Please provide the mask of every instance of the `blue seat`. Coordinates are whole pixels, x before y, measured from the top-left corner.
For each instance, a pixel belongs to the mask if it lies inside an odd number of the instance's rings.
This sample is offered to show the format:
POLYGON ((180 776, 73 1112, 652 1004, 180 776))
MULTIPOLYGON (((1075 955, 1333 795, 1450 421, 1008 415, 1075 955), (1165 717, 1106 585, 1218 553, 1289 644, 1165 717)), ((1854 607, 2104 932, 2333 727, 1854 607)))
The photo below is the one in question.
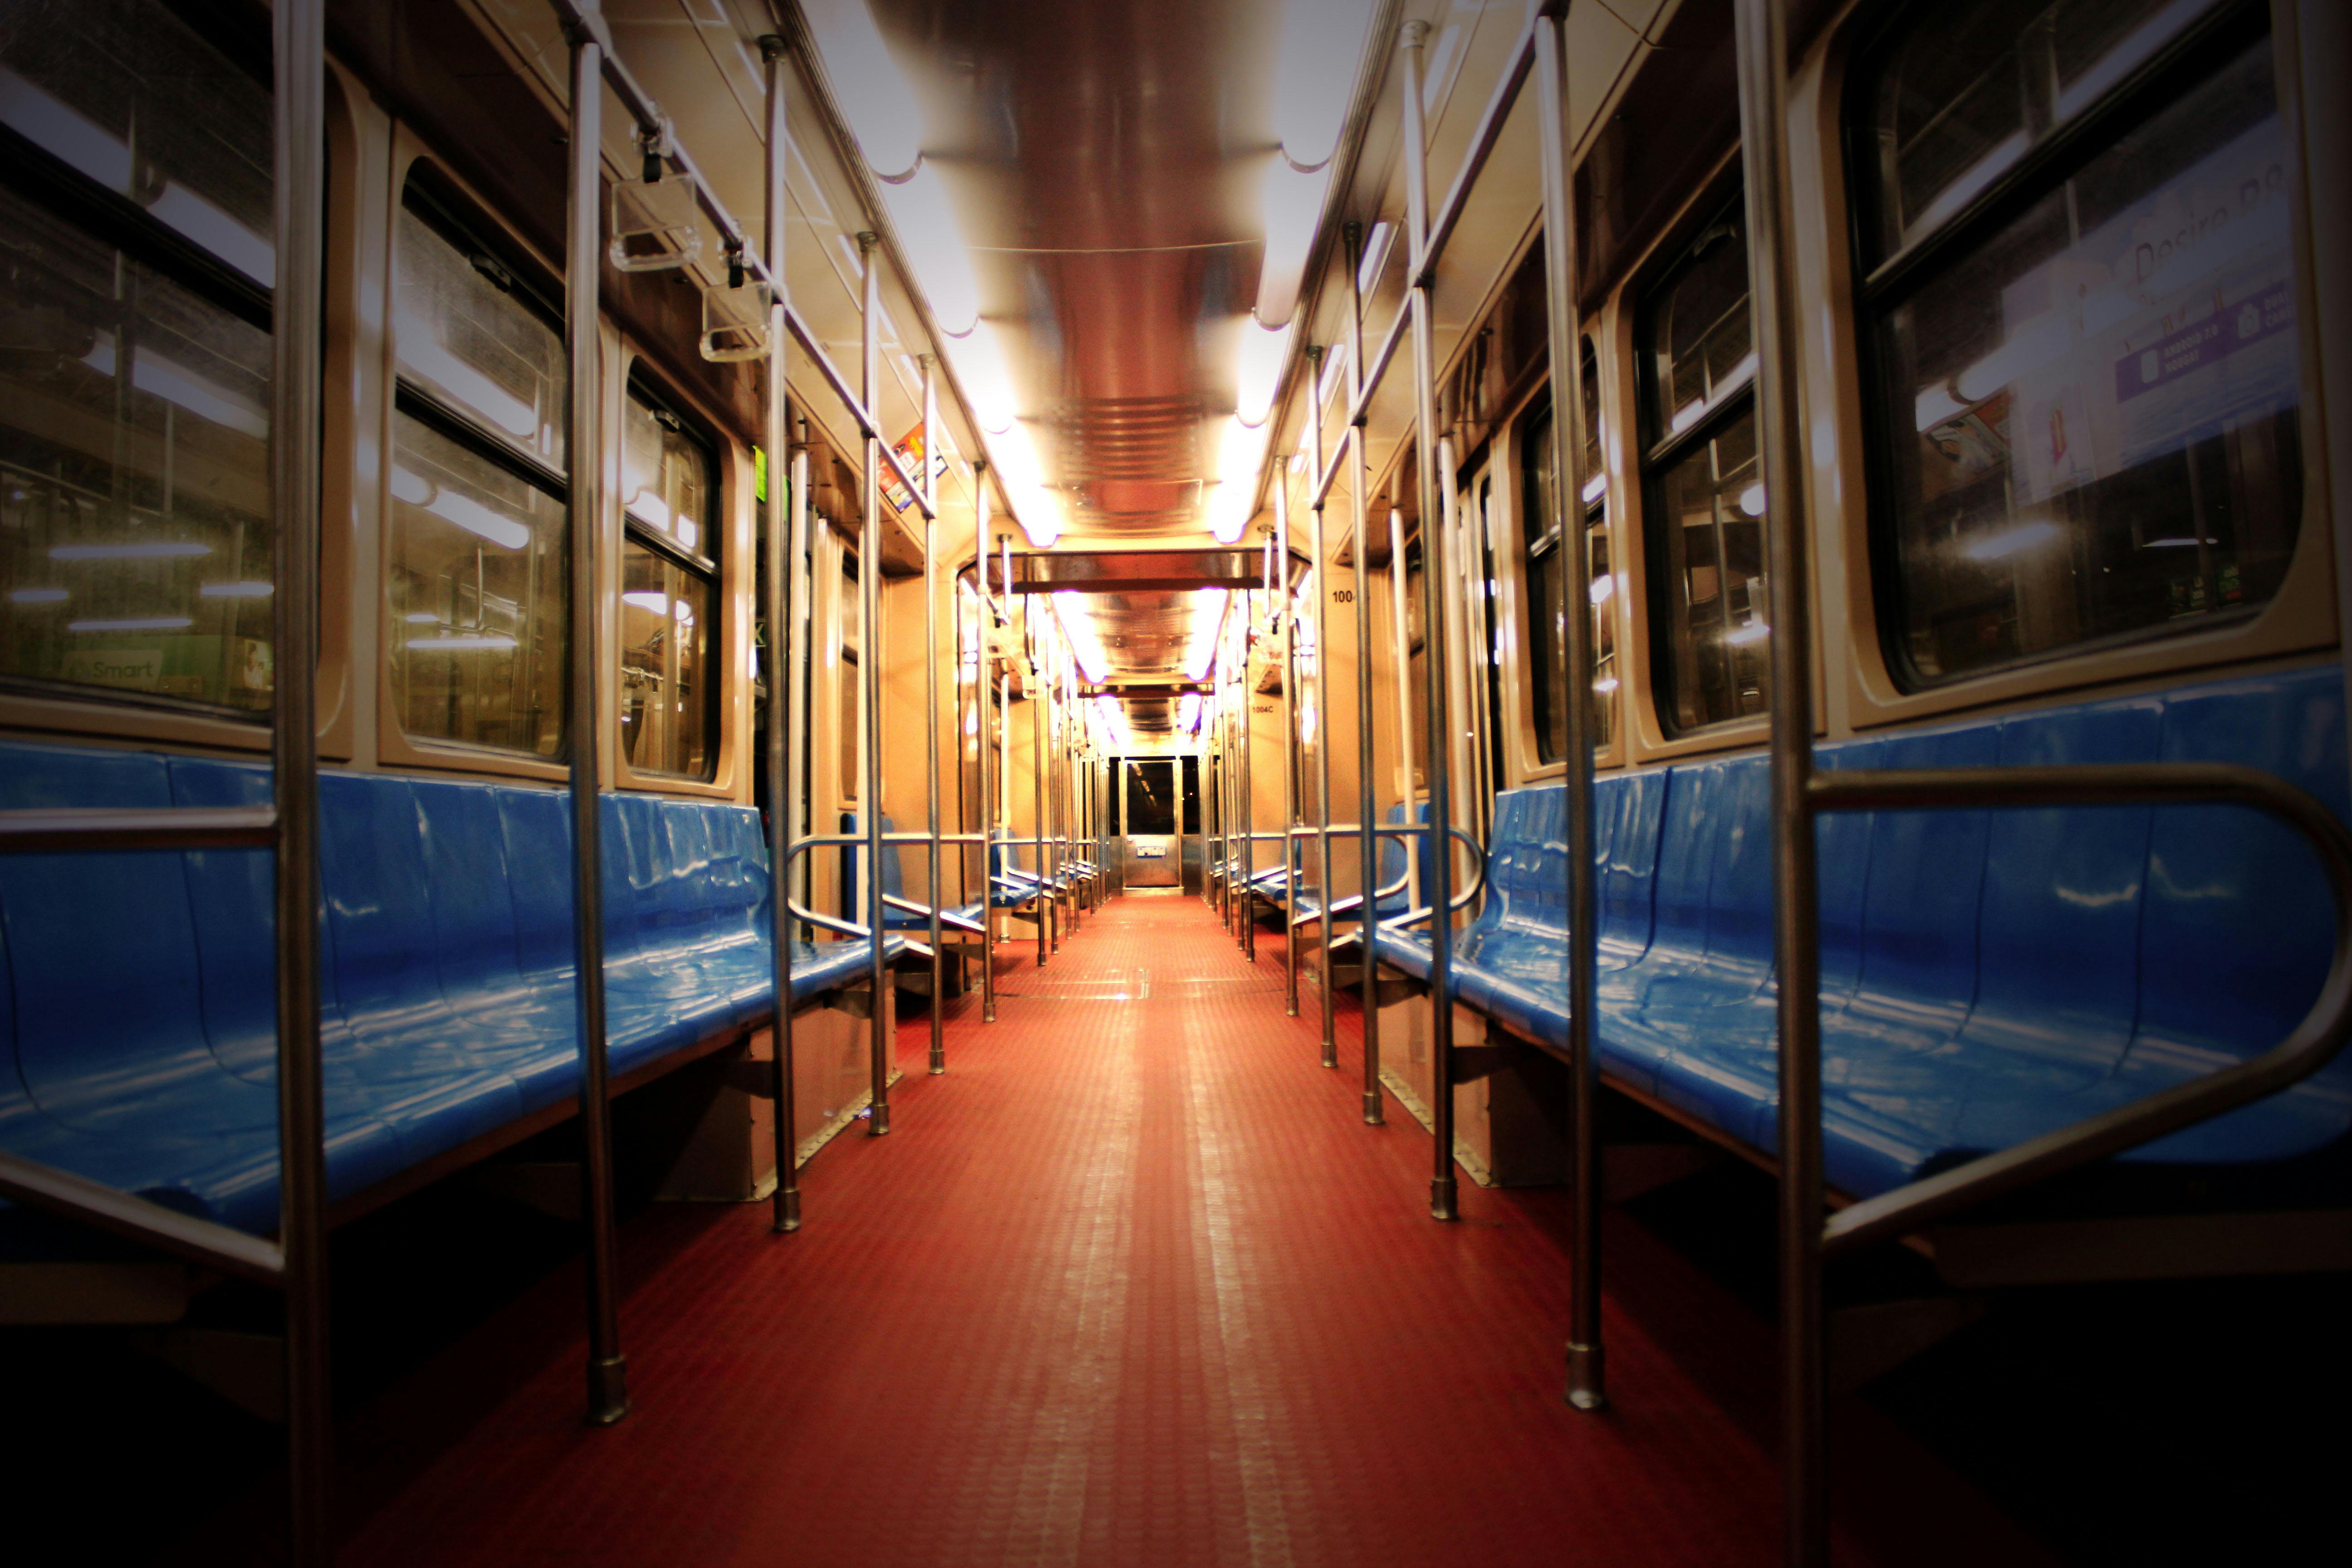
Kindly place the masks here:
MULTIPOLYGON (((1824 1156, 1832 1184, 1864 1197, 2267 1050, 2301 1019, 2326 971, 2332 921, 2324 879, 2296 835, 2262 816, 2233 808, 2103 808, 1832 814, 1820 822, 1824 1156)), ((1764 1152, 1776 1149, 1777 1055, 1764 759, 1743 756, 1596 781, 1599 950, 1598 1047, 1605 1073, 1764 1152)), ((2340 669, 2330 667, 1821 747, 1824 767, 1904 767, 2190 760, 2237 762, 2279 774, 2349 816, 2340 669)), ((1539 786, 1498 796, 1484 906, 1457 938, 1452 994, 1523 1037, 1560 1048, 1567 1042, 1563 790, 1539 786)), ((2238 1166, 2293 1159, 2342 1145, 2352 1130, 2352 1061, 2341 1060, 2290 1090, 2124 1155, 2137 1163, 2238 1166)), ((1381 930, 1375 948, 1382 963, 1426 981, 1431 966, 1425 932, 1381 930)))
POLYGON ((992 907, 1001 909, 1019 909, 1027 907, 1045 896, 1048 885, 1037 874, 1021 866, 1019 858, 1020 847, 997 844, 990 846, 990 902, 992 907))
MULTIPOLYGON (((266 850, 0 857, 0 943, 8 1007, 0 1013, 0 1148, 258 1233, 277 1226, 278 1184, 272 868, 266 850)), ((330 1199, 341 1199, 578 1092, 568 800, 559 790, 329 772, 321 777, 321 1015, 330 1199)), ((622 1074, 764 1016, 772 1009, 766 861, 756 812, 735 805, 606 795, 603 801, 610 1061, 622 1074)), ((266 805, 268 769, 218 759, 0 743, 0 807, 266 805)), ((869 943, 803 945, 791 975, 795 1005, 865 976, 869 943)))
MULTIPOLYGON (((863 851, 856 846, 844 846, 839 856, 846 919, 863 927, 866 911, 859 889, 858 863, 863 851)), ((905 886, 898 846, 886 842, 881 847, 881 888, 887 898, 906 898, 905 886)), ((886 904, 883 914, 883 930, 908 933, 929 932, 929 915, 886 904)), ((949 936, 981 922, 984 910, 978 902, 941 908, 942 933, 949 936), (950 923, 953 920, 966 922, 961 929, 950 923)), ((845 811, 841 817, 841 831, 847 834, 859 832, 857 813, 845 811)), ((882 830, 886 835, 897 830, 887 813, 880 817, 882 830)))

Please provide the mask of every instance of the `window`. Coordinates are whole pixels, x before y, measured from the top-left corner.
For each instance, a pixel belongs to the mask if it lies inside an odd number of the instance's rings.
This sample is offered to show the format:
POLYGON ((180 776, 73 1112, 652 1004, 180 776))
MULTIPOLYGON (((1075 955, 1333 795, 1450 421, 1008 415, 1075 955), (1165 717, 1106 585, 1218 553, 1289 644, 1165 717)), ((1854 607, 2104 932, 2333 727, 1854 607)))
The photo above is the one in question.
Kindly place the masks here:
POLYGON ((1864 227, 1864 332, 1874 357, 1877 450, 1874 541, 1890 649, 1905 684, 1917 688, 2073 652, 2216 626, 2250 616, 2277 591, 2294 550, 2302 504, 2296 315, 2285 146, 2260 6, 2199 8, 2153 0, 2015 0, 1930 13, 1875 56, 1856 101, 1856 183, 1870 194, 1864 227))
POLYGON ((1769 633, 1764 545, 1765 496, 1758 458, 1754 400, 1756 361, 1749 332, 1747 247, 1740 200, 1735 197, 1675 260, 1643 301, 1641 359, 1645 448, 1643 464, 1660 721, 1675 735, 1762 714, 1769 706, 1769 633))
POLYGON ((861 657, 864 639, 858 557, 845 551, 837 586, 836 637, 841 659, 838 669, 840 786, 843 798, 856 801, 862 789, 861 741, 863 737, 864 711, 861 657))
POLYGON ((621 739, 631 766, 643 771, 697 778, 712 776, 716 711, 711 647, 717 598, 715 458, 711 448, 647 389, 632 383, 623 411, 622 470, 621 739))
MULTIPOLYGON (((1557 695, 1565 655, 1561 577, 1560 506, 1555 472, 1551 408, 1548 401, 1534 407, 1521 420, 1519 441, 1528 570, 1530 685, 1539 759, 1551 763, 1566 757, 1564 715, 1557 695)), ((1606 479, 1601 467, 1597 362, 1589 341, 1581 358, 1580 392, 1585 411, 1584 482, 1580 510, 1587 534, 1589 576, 1587 596, 1592 621, 1593 690, 1605 700, 1594 703, 1595 750, 1605 750, 1614 742, 1618 679, 1613 616, 1609 608, 1614 587, 1605 522, 1606 479)))
POLYGON ((398 364, 392 469, 388 589, 392 683, 397 712, 409 736, 555 758, 563 747, 566 643, 566 359, 554 308, 476 237, 420 172, 412 175, 396 226, 394 331, 398 364))
POLYGON ((0 327, 0 679, 237 715, 266 713, 273 688, 269 470, 272 104, 268 91, 152 0, 41 0, 11 7, 0 44, 0 258, 8 279, 0 327))

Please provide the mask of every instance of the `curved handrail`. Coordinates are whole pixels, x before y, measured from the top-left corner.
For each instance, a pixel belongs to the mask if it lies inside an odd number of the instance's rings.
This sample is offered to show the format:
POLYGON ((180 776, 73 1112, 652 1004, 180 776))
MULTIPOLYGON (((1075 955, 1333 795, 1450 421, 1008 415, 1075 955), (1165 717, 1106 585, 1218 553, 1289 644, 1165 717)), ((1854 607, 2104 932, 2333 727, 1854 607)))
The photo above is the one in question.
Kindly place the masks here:
POLYGON ((1822 1239, 1825 1256, 1914 1231, 1925 1223, 2189 1127, 2288 1088, 2329 1063, 2352 1037, 2352 832, 2311 794, 2258 769, 2226 763, 2155 763, 1960 769, 1837 771, 1813 775, 1806 802, 1811 811, 2096 805, 2226 804, 2259 810, 2294 828, 2314 847, 2327 878, 2336 922, 2330 968, 2312 1007, 2285 1040, 2262 1055, 1844 1208, 1828 1221, 1822 1239))
MULTIPOLYGON (((1456 825, 1449 825, 1449 833, 1470 848, 1476 867, 1467 887, 1454 896, 1448 908, 1458 913, 1484 890, 1486 851, 1468 831, 1456 825)), ((1430 824, 1377 824, 1373 833, 1402 837, 1426 833, 1430 824)), ((1375 921, 1382 928, 1427 917, 1431 911, 1427 906, 1375 921)), ((1361 906, 1362 894, 1349 894, 1331 904, 1329 911, 1335 919, 1361 906)), ((1375 902, 1407 889, 1411 879, 1410 868, 1404 876, 1376 889, 1375 902)), ((1288 924, 1294 927, 1320 921, 1323 912, 1320 909, 1310 914, 1293 914, 1288 924)), ((1356 825, 1346 825, 1347 833, 1360 831, 1356 825)), ((1339 825, 1333 825, 1335 834, 1340 831, 1339 825)))

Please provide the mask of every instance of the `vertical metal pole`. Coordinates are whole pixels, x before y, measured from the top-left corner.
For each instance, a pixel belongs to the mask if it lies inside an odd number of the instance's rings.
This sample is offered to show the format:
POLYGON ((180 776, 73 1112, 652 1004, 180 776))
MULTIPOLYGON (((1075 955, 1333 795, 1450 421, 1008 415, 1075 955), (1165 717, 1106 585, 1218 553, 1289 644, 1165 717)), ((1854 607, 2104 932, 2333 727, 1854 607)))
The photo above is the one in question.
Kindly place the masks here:
MULTIPOLYGON (((891 1049, 887 987, 891 984, 884 942, 886 913, 879 871, 883 845, 881 685, 881 525, 879 499, 880 440, 869 433, 862 443, 860 562, 862 710, 866 738, 861 819, 866 842, 864 869, 865 922, 870 933, 869 977, 870 1137, 889 1132, 888 1088, 891 1049)), ((857 236, 862 272, 860 397, 870 417, 878 420, 878 264, 876 235, 865 231, 857 236)))
POLYGON ((1606 1402, 1601 1317, 1600 1234, 1602 1194, 1597 1124, 1598 1073, 1593 1028, 1596 989, 1596 889, 1591 758, 1596 739, 1591 701, 1593 645, 1589 601, 1589 543, 1582 519, 1580 465, 1585 448, 1580 374, 1580 355, 1575 273, 1577 242, 1570 183, 1562 44, 1558 22, 1549 15, 1538 17, 1536 48, 1553 415, 1553 458, 1561 537, 1562 710, 1565 717, 1567 763, 1564 773, 1569 921, 1573 934, 1568 951, 1569 1045, 1574 1086, 1571 1140, 1573 1233, 1570 1337, 1566 1348, 1566 1398, 1576 1408, 1597 1411, 1606 1402))
MULTIPOLYGON (((1319 500, 1312 508, 1310 550, 1314 558, 1312 578, 1315 595, 1315 658, 1318 784, 1318 870, 1320 957, 1319 1010, 1322 1067, 1338 1068, 1332 951, 1334 928, 1331 906, 1335 896, 1331 877, 1331 749, 1333 742, 1328 663, 1329 658, 1328 556, 1325 506, 1319 500)), ((1307 352, 1312 384, 1308 392, 1313 470, 1319 486, 1323 465, 1321 384, 1325 348, 1310 344, 1307 352)))
POLYGON ((1242 849, 1236 903, 1244 954, 1250 963, 1255 962, 1255 926, 1254 900, 1255 858, 1254 687, 1250 668, 1250 647, 1255 626, 1255 595, 1245 592, 1244 600, 1247 608, 1236 635, 1238 660, 1236 727, 1240 753, 1238 793, 1241 805, 1239 818, 1242 849))
POLYGON ((926 513, 924 528, 925 673, 929 898, 928 935, 931 952, 928 1070, 934 1075, 946 1071, 943 1035, 943 975, 941 908, 947 881, 942 862, 940 774, 940 761, 938 662, 939 646, 936 501, 937 489, 933 443, 937 427, 933 355, 920 355, 923 405, 921 430, 924 498, 931 510, 926 513))
MULTIPOLYGON (((1412 713, 1410 672, 1409 595, 1402 509, 1392 505, 1389 513, 1391 613, 1396 703, 1399 721, 1400 792, 1408 822, 1413 817, 1412 806, 1418 782, 1413 743, 1416 727, 1412 713)), ((1407 857, 1407 907, 1421 908, 1424 892, 1421 873, 1422 853, 1417 849, 1407 857)))
POLYGON ((587 1227, 587 1287, 589 1315, 588 1420, 597 1426, 618 1422, 629 1410, 625 1359, 618 1347, 614 1194, 611 1161, 602 906, 598 731, 599 533, 603 510, 600 402, 599 280, 604 256, 600 200, 603 49, 583 27, 572 36, 566 269, 565 345, 569 362, 570 671, 569 692, 570 797, 574 841, 576 999, 582 1067, 583 1211, 587 1227))
POLYGON ((994 900, 994 855, 996 845, 996 794, 992 756, 1003 709, 992 719, 988 674, 989 650, 995 613, 986 580, 991 559, 989 486, 986 459, 975 459, 972 466, 975 492, 975 579, 979 600, 975 687, 981 800, 982 1020, 992 1024, 996 1017, 993 953, 997 920, 994 900))
MULTIPOLYGON (((1367 1125, 1381 1125, 1384 1120, 1380 1073, 1380 1036, 1373 942, 1378 916, 1378 837, 1374 830, 1378 815, 1374 774, 1374 705, 1371 629, 1369 610, 1368 472, 1362 424, 1355 423, 1347 431, 1357 658, 1358 776, 1360 899, 1358 924, 1360 938, 1360 992, 1363 1047, 1363 1116, 1367 1125)), ((1360 226, 1351 223, 1346 228, 1349 297, 1349 398, 1351 409, 1361 391, 1363 370, 1360 226)))
POLYGON ((284 1260, 285 1386, 288 1424, 289 1560, 306 1568, 331 1560, 331 1416, 329 1390, 324 1129, 320 1026, 317 700, 321 387, 320 339, 324 216, 324 63, 322 0, 278 0, 273 11, 275 151, 273 232, 279 269, 274 295, 270 462, 274 505, 273 566, 273 797, 278 816, 274 876, 280 1172, 280 1238, 284 1260))
POLYGON ((1024 640, 1030 658, 1026 695, 1032 717, 1033 798, 1033 844, 1039 897, 1036 959, 1039 966, 1045 965, 1054 944, 1054 925, 1056 899, 1049 876, 1045 847, 1046 832, 1045 672, 1042 648, 1036 635, 1033 595, 1023 597, 1024 640))
POLYGON ((773 1093, 773 1140, 776 1173, 771 1227, 777 1233, 796 1232, 801 1224, 793 1068, 791 976, 793 939, 787 874, 797 801, 790 781, 792 661, 792 552, 797 531, 786 520, 805 504, 806 453, 795 451, 785 465, 792 437, 785 374, 788 339, 782 290, 787 217, 788 121, 784 99, 785 40, 771 34, 760 38, 766 84, 765 257, 780 286, 770 300, 764 436, 767 456, 765 616, 769 643, 766 660, 768 735, 764 763, 770 811, 766 826, 771 875, 773 1093))
POLYGON ((1798 336, 1786 144, 1785 27, 1780 6, 1770 0, 1738 0, 1736 24, 1751 299, 1759 359, 1759 451, 1766 487, 1771 638, 1771 773, 1780 1063, 1780 1328, 1782 1346, 1783 1545, 1790 1568, 1816 1568, 1828 1561, 1822 1250, 1824 1207, 1820 1105, 1818 903, 1814 821, 1807 803, 1812 766, 1811 634, 1805 528, 1801 398, 1796 370, 1798 336))
POLYGON ((1284 897, 1281 900, 1285 939, 1286 1015, 1298 1017, 1298 954, 1292 921, 1299 902, 1301 889, 1299 844, 1298 750, 1297 689, 1297 677, 1295 643, 1296 606, 1290 590, 1290 548, 1287 510, 1288 470, 1286 464, 1278 468, 1275 491, 1276 563, 1280 581, 1276 591, 1280 616, 1284 739, 1284 805, 1281 846, 1284 897))
MULTIPOLYGON (((1404 136, 1409 239, 1414 276, 1411 299, 1417 437, 1416 493, 1422 546, 1429 810, 1426 899, 1430 908, 1433 1165, 1431 1191, 1431 1216, 1441 1221, 1458 1218, 1457 1179, 1454 1173, 1454 1011, 1451 980, 1454 933, 1451 903, 1454 859, 1448 671, 1446 533, 1441 523, 1437 488, 1438 449, 1432 287, 1434 260, 1429 250, 1427 179, 1421 85, 1426 24, 1408 23, 1404 29, 1404 136)), ((1412 765, 1408 734, 1403 776, 1410 800, 1412 765)), ((1405 668, 1398 676, 1409 687, 1405 668)))

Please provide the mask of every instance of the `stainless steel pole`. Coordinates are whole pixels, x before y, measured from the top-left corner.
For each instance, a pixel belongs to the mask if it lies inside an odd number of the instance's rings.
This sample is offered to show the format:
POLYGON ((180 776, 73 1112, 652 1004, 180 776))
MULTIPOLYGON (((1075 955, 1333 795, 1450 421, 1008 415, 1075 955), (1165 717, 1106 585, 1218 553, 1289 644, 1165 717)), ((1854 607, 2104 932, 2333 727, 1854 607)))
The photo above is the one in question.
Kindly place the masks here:
POLYGON ((997 920, 994 900, 994 862, 996 845, 996 793, 992 755, 1003 710, 992 716, 988 665, 995 613, 986 580, 991 560, 989 484, 986 459, 975 459, 972 466, 975 492, 975 584, 979 593, 974 689, 977 715, 981 804, 982 1022, 995 1022, 996 1005, 993 957, 997 920))
MULTIPOLYGON (((1419 778, 1413 744, 1416 726, 1413 717, 1410 672, 1409 586, 1405 561, 1406 551, 1402 508, 1392 505, 1389 511, 1391 635, 1395 678, 1394 689, 1399 722, 1400 794, 1410 820, 1419 778)), ((1417 850, 1406 858, 1407 907, 1420 908, 1423 902, 1421 869, 1422 854, 1417 850)))
MULTIPOLYGON (((886 912, 880 877, 882 837, 881 615, 882 537, 879 496, 880 440, 870 433, 862 441, 860 595, 862 712, 866 736, 861 822, 865 830, 864 902, 870 945, 868 980, 871 987, 869 1026, 870 1108, 867 1133, 877 1138, 889 1132, 888 1083, 891 1063, 889 967, 884 942, 886 912)), ((879 393, 879 262, 875 234, 864 231, 857 237, 862 272, 860 396, 866 409, 876 408, 879 393)))
POLYGON ((323 284, 325 79, 323 0, 277 0, 274 9, 274 240, 279 268, 274 292, 270 459, 273 499, 273 800, 277 814, 274 875, 282 1271, 289 1466, 289 1561, 305 1568, 330 1563, 332 1553, 332 1436, 329 1384, 324 1127, 320 1038, 316 669, 319 657, 321 370, 320 327, 323 284))
POLYGON ((1288 471, 1286 466, 1278 468, 1275 489, 1276 556, 1280 582, 1276 588, 1280 617, 1284 741, 1282 868, 1286 1015, 1298 1016, 1298 954, 1292 924, 1301 894, 1297 833, 1299 826, 1296 644, 1295 639, 1296 606, 1290 589, 1290 549, 1287 511, 1288 471))
POLYGON ((604 248, 601 217, 603 50, 583 28, 572 35, 566 272, 565 343, 569 364, 568 448, 571 470, 568 505, 570 614, 569 705, 570 791, 573 847, 577 1026, 582 1063, 583 1211, 587 1229, 586 1284, 589 1308, 588 1420, 593 1425, 613 1425, 629 1413, 625 1363, 618 1346, 614 1207, 611 1159, 601 880, 598 695, 600 530, 603 514, 599 291, 604 248))
POLYGON ((1236 728, 1240 751, 1239 794, 1242 853, 1236 902, 1244 955, 1251 963, 1255 962, 1255 928, 1254 895, 1255 859, 1254 689, 1250 668, 1250 650, 1255 626, 1255 594, 1244 591, 1246 610, 1236 636, 1238 653, 1236 728))
POLYGON ((1032 838, 1039 894, 1036 960, 1044 967, 1054 946, 1054 927, 1056 899, 1051 881, 1046 852, 1046 747, 1045 674, 1042 644, 1036 634, 1033 595, 1023 597, 1024 640, 1029 660, 1026 695, 1032 717, 1033 804, 1032 838))
POLYGON ((940 820, 938 599, 940 586, 937 572, 936 463, 933 446, 937 426, 933 355, 921 355, 923 410, 921 428, 923 488, 930 506, 924 521, 925 669, 929 899, 928 936, 930 947, 929 1071, 935 1075, 946 1071, 943 1035, 944 973, 940 906, 946 895, 940 820))
POLYGON ((1589 600, 1589 543, 1582 519, 1584 418, 1580 392, 1580 343, 1575 269, 1577 239, 1568 163, 1570 146, 1561 35, 1557 21, 1547 14, 1537 18, 1536 60, 1553 404, 1552 438, 1561 541, 1562 711, 1565 717, 1568 910, 1572 938, 1568 948, 1569 1046, 1573 1083, 1571 1144, 1573 1226, 1570 1331, 1566 1350, 1566 1398, 1577 1409, 1598 1410, 1606 1403, 1601 1313, 1600 1234, 1602 1198, 1597 1104, 1600 1089, 1594 1037, 1597 938, 1592 756, 1597 739, 1591 700, 1593 642, 1589 600))
POLYGON ((1784 1558, 1791 1568, 1817 1568, 1829 1561, 1822 1250, 1825 1210, 1821 1129, 1818 916, 1815 826, 1807 800, 1812 774, 1811 631, 1806 544, 1801 400, 1794 357, 1799 342, 1786 141, 1785 23, 1775 0, 1737 0, 1736 25, 1751 299, 1759 362, 1759 452, 1766 490, 1771 637, 1771 783, 1780 1063, 1779 1127, 1784 1558))
MULTIPOLYGON (((1312 579, 1315 595, 1315 659, 1318 785, 1318 870, 1320 968, 1319 995, 1321 1066, 1335 1069, 1338 1066, 1332 949, 1334 931, 1332 904, 1335 895, 1331 881, 1332 721, 1330 710, 1328 555, 1325 503, 1318 499, 1311 509, 1312 579)), ((1322 367, 1326 351, 1322 345, 1310 345, 1307 352, 1311 383, 1308 395, 1313 469, 1319 479, 1323 462, 1322 367)))
MULTIPOLYGON (((1384 1120, 1380 1068, 1380 1037, 1374 942, 1378 915, 1378 838, 1374 829, 1378 815, 1374 774, 1374 694, 1371 627, 1369 611, 1368 472, 1362 425, 1352 422, 1347 432, 1357 654, 1358 779, 1360 899, 1358 921, 1360 939, 1360 1001, 1362 1025, 1363 1114, 1367 1125, 1381 1125, 1384 1120)), ((1361 401, 1363 353, 1360 226, 1350 222, 1346 230, 1349 297, 1348 370, 1350 408, 1361 401)))
MULTIPOLYGON (((1421 521, 1429 811, 1426 895, 1430 916, 1433 1165, 1431 1191, 1431 1216, 1440 1220, 1458 1219, 1457 1179, 1454 1172, 1454 1008, 1451 983, 1454 935, 1452 897, 1454 860, 1449 697, 1446 539, 1437 497, 1438 445, 1427 180, 1421 86, 1426 24, 1412 21, 1404 30, 1404 132, 1409 238, 1415 281, 1411 299, 1417 437, 1416 500, 1421 521)), ((1410 799, 1412 766, 1409 749, 1404 761, 1405 793, 1410 799)))
MULTIPOLYGON (((806 453, 792 453, 787 484, 785 455, 792 446, 785 371, 787 352, 786 303, 780 289, 770 297, 764 438, 767 454, 765 617, 769 634, 766 660, 768 736, 764 762, 769 809, 767 830, 771 879, 773 1092, 772 1138, 776 1168, 771 1228, 777 1233, 795 1232, 801 1225, 791 985, 793 937, 788 871, 797 801, 790 780, 792 674, 792 551, 797 531, 787 520, 805 504, 806 453)), ((765 164, 766 255, 777 279, 783 278, 787 219, 788 121, 784 99, 786 40, 772 34, 760 39, 767 91, 765 164)))

